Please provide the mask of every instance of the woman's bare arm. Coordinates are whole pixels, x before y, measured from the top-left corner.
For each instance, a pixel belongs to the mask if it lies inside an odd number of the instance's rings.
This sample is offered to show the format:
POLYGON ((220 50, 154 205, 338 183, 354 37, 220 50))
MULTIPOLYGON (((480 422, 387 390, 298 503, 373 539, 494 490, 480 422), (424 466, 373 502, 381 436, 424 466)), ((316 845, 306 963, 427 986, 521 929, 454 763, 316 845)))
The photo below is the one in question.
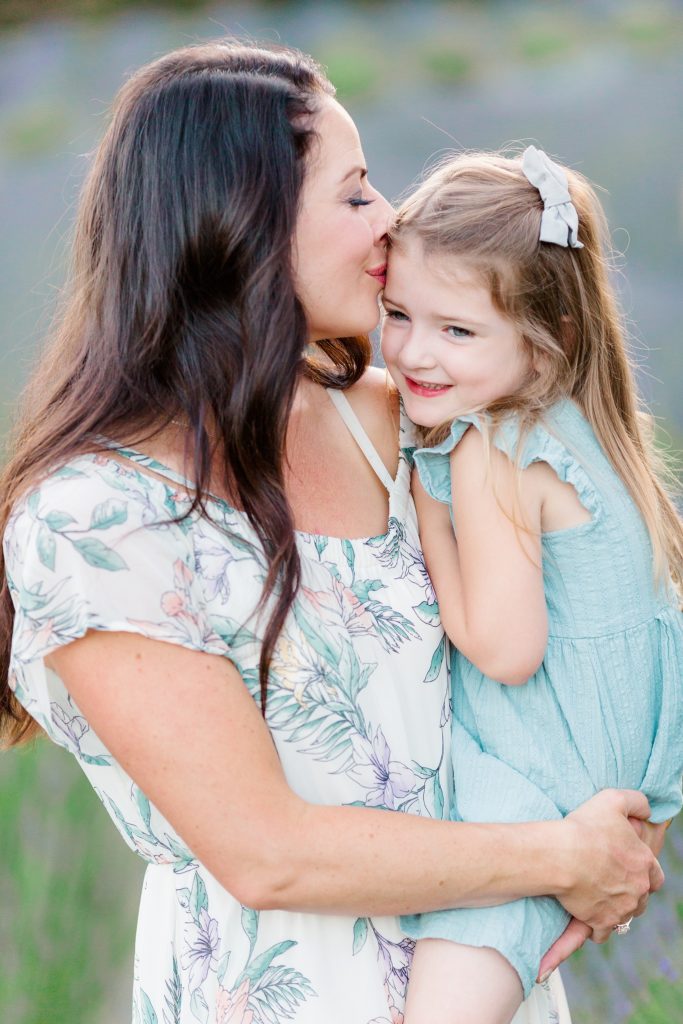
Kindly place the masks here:
POLYGON ((637 793, 611 791, 594 798, 565 821, 511 825, 485 825, 434 821, 406 814, 360 808, 318 806, 305 802, 288 787, 270 733, 237 670, 228 660, 130 634, 94 632, 52 653, 46 661, 62 679, 96 734, 207 868, 242 903, 257 908, 279 908, 362 914, 398 914, 455 906, 485 905, 529 895, 555 894, 572 913, 606 935, 615 923, 644 908, 648 890, 661 884, 661 869, 629 825, 626 816, 648 817, 648 802, 637 793))

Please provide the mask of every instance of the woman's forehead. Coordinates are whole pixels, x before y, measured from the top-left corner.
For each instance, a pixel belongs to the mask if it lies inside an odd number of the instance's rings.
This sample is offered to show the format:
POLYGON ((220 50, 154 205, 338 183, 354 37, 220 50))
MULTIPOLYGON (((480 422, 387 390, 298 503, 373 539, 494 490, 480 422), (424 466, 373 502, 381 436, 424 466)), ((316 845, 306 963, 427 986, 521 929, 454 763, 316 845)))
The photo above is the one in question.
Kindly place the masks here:
POLYGON ((311 170, 333 181, 337 179, 341 185, 344 179, 351 174, 365 169, 365 161, 357 128, 350 115, 336 100, 326 97, 316 118, 316 129, 318 140, 312 151, 311 170))

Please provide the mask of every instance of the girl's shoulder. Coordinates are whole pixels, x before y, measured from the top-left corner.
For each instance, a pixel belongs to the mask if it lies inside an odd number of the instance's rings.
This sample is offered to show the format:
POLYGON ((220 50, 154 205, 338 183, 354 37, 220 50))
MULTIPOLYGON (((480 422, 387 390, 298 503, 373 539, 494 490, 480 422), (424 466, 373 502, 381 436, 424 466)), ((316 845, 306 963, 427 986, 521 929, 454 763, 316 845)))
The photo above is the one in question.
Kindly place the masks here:
POLYGON ((572 401, 562 400, 551 407, 529 427, 516 413, 510 413, 494 425, 486 414, 468 414, 454 419, 446 438, 437 446, 416 450, 414 459, 424 488, 431 496, 444 503, 451 504, 451 484, 450 461, 451 455, 471 428, 483 435, 487 442, 505 455, 522 471, 540 463, 548 465, 561 482, 571 484, 576 492, 582 505, 590 511, 597 511, 598 498, 588 467, 600 450, 592 430, 583 414, 572 401))

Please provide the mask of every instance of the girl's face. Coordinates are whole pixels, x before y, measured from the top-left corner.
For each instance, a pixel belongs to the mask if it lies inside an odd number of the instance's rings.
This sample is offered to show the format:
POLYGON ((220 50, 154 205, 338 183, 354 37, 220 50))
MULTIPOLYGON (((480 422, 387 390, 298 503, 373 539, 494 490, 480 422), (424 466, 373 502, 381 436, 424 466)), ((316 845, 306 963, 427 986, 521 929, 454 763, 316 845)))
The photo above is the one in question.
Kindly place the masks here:
POLYGON ((463 260, 452 258, 426 257, 418 239, 408 239, 391 249, 383 301, 382 351, 387 366, 402 396, 409 417, 420 426, 435 427, 460 415, 483 409, 496 400, 514 394, 531 371, 531 361, 515 325, 494 307, 489 291, 463 260))
POLYGON ((388 203, 369 183, 359 136, 353 120, 336 101, 326 98, 314 125, 319 138, 313 146, 301 196, 301 204, 294 241, 295 288, 307 314, 310 341, 354 336, 367 333, 377 326, 379 315, 378 297, 384 283, 386 270, 386 235, 391 209, 388 203))

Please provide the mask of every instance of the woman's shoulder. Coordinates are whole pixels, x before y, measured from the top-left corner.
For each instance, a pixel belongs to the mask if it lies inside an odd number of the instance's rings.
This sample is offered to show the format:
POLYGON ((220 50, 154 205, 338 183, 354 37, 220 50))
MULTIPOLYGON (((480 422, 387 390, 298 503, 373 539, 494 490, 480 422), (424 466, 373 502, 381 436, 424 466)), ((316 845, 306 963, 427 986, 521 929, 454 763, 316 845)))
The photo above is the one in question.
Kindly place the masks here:
POLYGON ((62 550, 75 552, 91 564, 107 569, 120 566, 120 547, 128 545, 133 535, 164 532, 166 543, 187 545, 184 540, 185 528, 172 522, 179 512, 176 502, 180 497, 158 480, 122 463, 107 452, 79 454, 56 466, 26 489, 13 506, 5 532, 4 540, 6 553, 35 552, 39 562, 48 569, 54 570, 56 557, 62 550))
POLYGON ((346 396, 374 444, 382 454, 395 459, 396 443, 399 427, 399 395, 387 371, 378 367, 371 366, 367 368, 362 377, 345 392, 346 396))

